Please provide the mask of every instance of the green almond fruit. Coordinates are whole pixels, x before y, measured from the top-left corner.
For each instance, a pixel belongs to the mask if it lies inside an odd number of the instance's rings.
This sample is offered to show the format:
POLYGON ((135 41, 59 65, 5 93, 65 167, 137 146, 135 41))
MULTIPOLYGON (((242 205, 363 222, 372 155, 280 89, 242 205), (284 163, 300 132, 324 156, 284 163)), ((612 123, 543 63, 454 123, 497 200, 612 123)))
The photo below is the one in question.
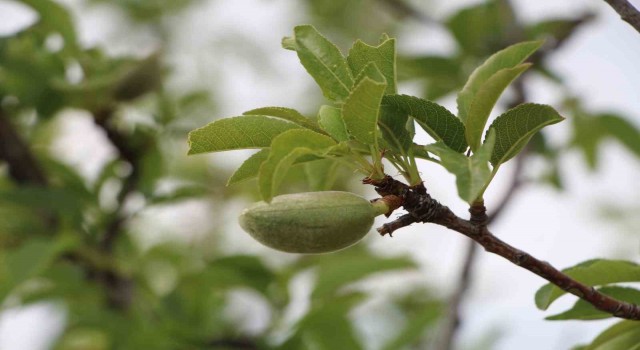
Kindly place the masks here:
POLYGON ((271 203, 260 202, 255 204, 244 211, 239 218, 240 226, 260 243, 277 250, 293 253, 323 253, 335 251, 349 246, 361 240, 369 231, 374 221, 374 217, 388 211, 387 205, 380 201, 373 203, 353 193, 336 191, 326 191, 291 194, 274 197, 271 203))

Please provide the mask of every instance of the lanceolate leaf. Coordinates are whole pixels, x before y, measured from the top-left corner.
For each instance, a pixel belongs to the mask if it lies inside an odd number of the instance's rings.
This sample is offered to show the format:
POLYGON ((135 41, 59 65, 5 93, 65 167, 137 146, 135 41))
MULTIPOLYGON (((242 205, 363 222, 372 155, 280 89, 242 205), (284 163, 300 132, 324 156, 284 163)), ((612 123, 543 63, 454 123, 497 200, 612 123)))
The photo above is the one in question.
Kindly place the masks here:
POLYGON ((466 128, 466 139, 471 149, 474 153, 480 145, 482 136, 488 118, 496 102, 506 87, 531 65, 529 64, 521 64, 512 68, 507 68, 500 70, 494 74, 485 82, 479 88, 471 104, 468 117, 465 124, 466 128))
POLYGON ((349 140, 349 136, 344 122, 342 117, 342 113, 340 109, 332 106, 322 105, 319 111, 318 120, 319 125, 331 136, 337 141, 345 141, 349 140))
POLYGON ((433 153, 440 157, 442 165, 450 172, 456 176, 456 184, 460 198, 471 204, 477 200, 486 186, 491 174, 488 164, 495 142, 495 132, 490 132, 486 141, 480 149, 470 157, 464 155, 453 150, 441 142, 436 143, 425 147, 428 151, 433 153))
POLYGON ((496 143, 493 154, 491 158, 491 163, 495 166, 502 164, 518 154, 534 134, 545 126, 557 123, 565 119, 551 107, 546 105, 532 104, 522 104, 508 111, 497 118, 488 129, 494 128, 496 132, 496 143))
MULTIPOLYGON (((635 282, 640 281, 640 265, 628 261, 614 260, 594 259, 579 264, 573 267, 563 270, 563 272, 574 279, 590 286, 596 286, 624 282, 635 282)), ((555 286, 550 284, 546 284, 537 291, 535 297, 536 304, 539 309, 545 310, 558 298, 566 293, 566 292, 555 286)))
POLYGON ((625 320, 615 324, 596 337, 593 342, 584 348, 584 350, 637 350, 640 343, 640 326, 638 322, 625 320))
POLYGON ((290 130, 274 138, 268 158, 262 164, 259 171, 259 177, 258 181, 262 197, 267 203, 271 200, 289 169, 301 156, 312 154, 320 154, 325 150, 336 144, 330 137, 305 129, 298 130, 290 130))
POLYGON ((599 120, 609 135, 613 137, 627 147, 628 150, 634 153, 636 157, 640 157, 640 130, 633 124, 624 118, 620 116, 612 114, 604 114, 598 116, 599 120))
POLYGON ((355 85, 357 85, 366 77, 376 81, 382 82, 387 80, 386 79, 377 66, 374 62, 370 62, 369 64, 365 65, 363 69, 357 73, 355 80, 355 85))
POLYGON ((264 148, 253 155, 244 161, 242 165, 234 172, 227 182, 227 186, 248 180, 253 178, 258 175, 261 164, 268 158, 270 150, 269 148, 264 148))
POLYGON ((380 104, 386 87, 386 83, 378 81, 365 77, 354 89, 342 107, 342 115, 349 134, 362 143, 371 145, 375 143, 380 104))
POLYGON ((262 148, 270 145, 273 138, 285 131, 300 128, 298 125, 265 116, 242 116, 222 119, 215 121, 195 130, 191 131, 188 138, 189 148, 188 155, 209 152, 215 152, 239 149, 252 148, 262 148))
POLYGON ((316 261, 314 265, 318 270, 318 276, 316 285, 312 295, 312 299, 317 300, 330 300, 335 297, 336 292, 348 285, 366 278, 373 274, 395 270, 400 271, 415 268, 415 263, 405 257, 385 258, 376 256, 365 250, 360 250, 353 248, 334 253, 331 259, 327 259, 316 261))
POLYGON ((359 40, 355 42, 353 46, 350 50, 347 59, 349 65, 354 76, 359 74, 368 64, 373 62, 384 76, 387 83, 386 94, 396 94, 396 62, 395 39, 387 39, 377 46, 371 46, 359 40))
POLYGON ((283 107, 264 107, 262 108, 255 109, 243 113, 243 115, 263 115, 275 117, 283 119, 294 123, 309 129, 322 133, 325 132, 321 129, 320 129, 316 121, 306 117, 294 109, 283 107))
POLYGON ((473 101, 476 94, 483 84, 499 71, 506 68, 513 68, 521 63, 541 46, 542 41, 530 41, 516 44, 508 47, 494 54, 472 73, 465 85, 458 95, 457 101, 458 103, 458 114, 460 118, 465 124, 473 101))
MULTIPOLYGON (((594 306, 582 299, 579 299, 572 308, 562 313, 547 317, 546 320, 594 320, 615 317, 609 313, 596 309, 594 306)), ((611 286, 599 288, 598 291, 606 295, 617 299, 623 301, 635 304, 640 304, 640 290, 626 287, 611 286)))
POLYGON ((443 143, 456 152, 463 152, 467 149, 467 144, 464 136, 465 132, 465 127, 454 115, 445 108, 436 103, 411 96, 405 95, 386 95, 383 100, 384 105, 400 110, 414 118, 423 129, 437 141, 443 141, 443 143))
POLYGON ((310 187, 312 191, 326 191, 331 189, 336 179, 336 170, 339 163, 331 159, 320 159, 322 160, 311 161, 304 164, 305 168, 305 172, 310 187))
POLYGON ((391 148, 403 153, 407 153, 413 144, 413 138, 415 133, 413 125, 413 121, 405 111, 394 106, 385 104, 385 100, 383 97, 383 102, 380 109, 380 114, 378 123, 384 139, 391 148))
MULTIPOLYGON (((294 27, 295 49, 302 64, 308 72, 314 79, 322 90, 324 95, 329 99, 337 101, 343 101, 348 97, 353 85, 353 78, 346 60, 336 46, 320 34, 313 26, 307 25, 294 27)), ((288 43, 287 49, 291 46, 291 41, 286 39, 282 43, 288 43)))

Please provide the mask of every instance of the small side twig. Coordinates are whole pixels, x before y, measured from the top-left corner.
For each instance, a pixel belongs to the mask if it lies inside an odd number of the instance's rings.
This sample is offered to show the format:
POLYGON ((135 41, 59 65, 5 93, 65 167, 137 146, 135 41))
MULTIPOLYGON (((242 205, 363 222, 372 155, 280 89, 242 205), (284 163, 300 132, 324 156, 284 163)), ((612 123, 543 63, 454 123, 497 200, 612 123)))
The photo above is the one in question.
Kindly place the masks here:
POLYGON ((626 0, 605 0, 620 16, 622 20, 623 20, 629 24, 633 27, 640 33, 640 13, 631 3, 626 0))

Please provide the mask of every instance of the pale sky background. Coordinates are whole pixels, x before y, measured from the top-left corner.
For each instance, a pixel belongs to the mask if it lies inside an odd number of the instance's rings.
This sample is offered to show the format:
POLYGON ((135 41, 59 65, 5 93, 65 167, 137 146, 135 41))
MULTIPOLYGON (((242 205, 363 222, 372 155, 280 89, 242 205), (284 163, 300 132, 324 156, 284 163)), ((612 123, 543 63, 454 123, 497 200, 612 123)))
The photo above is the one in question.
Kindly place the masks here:
MULTIPOLYGON (((273 105, 306 109, 302 92, 320 94, 293 54, 280 48, 280 38, 290 34, 293 26, 310 21, 304 17, 300 1, 237 0, 233 1, 206 1, 173 19, 182 24, 174 35, 182 40, 177 54, 168 58, 178 71, 178 80, 190 84, 195 77, 206 87, 206 78, 217 79, 216 99, 221 103, 217 117, 236 115, 255 107, 273 105), (257 58, 242 54, 254 51, 232 45, 234 37, 248 38, 258 50, 272 57, 266 70, 258 71, 253 64, 257 58)), ((572 152, 562 156, 567 191, 557 192, 546 186, 529 186, 522 191, 491 230, 509 243, 559 268, 563 268, 595 257, 639 260, 640 235, 619 235, 620 226, 604 221, 598 214, 598 202, 639 205, 640 189, 637 183, 640 163, 617 144, 608 143, 601 154, 602 170, 595 174, 588 173, 579 153, 572 152)), ((596 11, 597 19, 578 33, 550 62, 565 79, 573 94, 583 98, 590 110, 615 110, 627 116, 640 127, 640 35, 624 22, 601 0, 532 1, 515 0, 518 13, 526 20, 596 11)), ((473 287, 464 309, 461 343, 473 350, 473 342, 491 330, 500 330, 502 335, 495 350, 525 349, 568 349, 575 344, 587 342, 612 321, 573 322, 552 322, 542 319, 573 304, 574 297, 563 297, 546 313, 535 308, 533 294, 545 281, 489 253, 480 252, 473 287)), ((421 275, 407 277, 414 283, 427 280, 445 296, 454 286, 465 242, 461 235, 430 225, 418 225, 401 230, 391 239, 372 235, 366 240, 375 250, 389 254, 409 253, 421 264, 421 275)), ((46 342, 59 331, 64 315, 50 305, 40 304, 21 310, 9 310, 0 315, 0 350, 46 350, 46 342)), ((148 53, 156 48, 148 32, 131 32, 113 25, 120 14, 100 8, 83 9, 80 17, 77 11, 78 1, 66 0, 76 10, 81 38, 87 44, 105 44, 114 53, 129 52, 134 48, 148 53), (116 39, 126 33, 127 41, 116 39)), ((59 146, 69 163, 79 165, 85 174, 92 177, 111 151, 95 141, 96 132, 86 118, 71 113, 64 128, 65 138, 59 146), (82 150, 69 145, 85 143, 82 150)), ((437 29, 412 22, 399 37, 399 49, 414 52, 441 51, 449 45, 437 29)), ((434 166, 426 164, 421 170, 432 195, 461 215, 466 215, 466 207, 456 196, 453 176, 434 166)), ((196 202, 162 216, 156 225, 177 236, 186 231, 198 231, 197 227, 180 225, 185 222, 209 222, 207 208, 196 202)), ((289 259, 283 255, 270 252, 241 233, 236 221, 229 221, 228 249, 233 252, 260 253, 273 262, 289 259)), ((33 17, 6 1, 0 0, 0 34, 10 32, 33 21, 33 17)), ((382 310, 385 293, 392 293, 398 283, 379 282, 380 296, 353 314, 361 322, 364 334, 375 334, 376 326, 365 322, 368 313, 382 310)), ((560 94, 545 82, 539 79, 529 97, 531 101, 557 105, 560 94)), ((489 208, 501 195, 512 168, 507 165, 491 186, 486 201, 489 208)), ((429 3, 438 19, 470 1, 439 1, 429 3)), ((548 134, 553 142, 566 143, 570 131, 568 121, 548 128, 548 134)), ((239 153, 203 155, 201 161, 239 165, 239 153)), ((247 203, 240 200, 227 208, 228 217, 235 217, 247 203)), ((455 100, 449 98, 442 103, 455 112, 455 100)), ((300 299, 305 290, 303 277, 297 292, 300 299)), ((400 85, 400 92, 411 93, 411 87, 400 85)), ((534 175, 539 165, 534 164, 526 170, 534 175)))

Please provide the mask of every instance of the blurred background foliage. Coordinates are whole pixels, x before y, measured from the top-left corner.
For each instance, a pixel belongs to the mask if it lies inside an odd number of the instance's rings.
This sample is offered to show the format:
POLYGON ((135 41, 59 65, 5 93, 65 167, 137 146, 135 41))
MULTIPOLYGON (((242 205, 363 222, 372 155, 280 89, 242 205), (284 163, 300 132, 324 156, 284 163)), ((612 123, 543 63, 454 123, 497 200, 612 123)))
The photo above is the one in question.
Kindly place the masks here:
MULTIPOLYGON (((179 37, 172 30, 209 0, 88 0, 84 1, 25 0, 13 2, 34 14, 34 22, 0 38, 0 298, 4 311, 47 302, 64 315, 61 332, 49 340, 54 349, 425 349, 432 345, 447 304, 412 259, 373 252, 364 244, 330 255, 292 256, 261 250, 242 251, 227 241, 235 234, 228 223, 240 206, 257 198, 254 183, 226 188, 225 181, 232 169, 224 164, 207 162, 203 157, 186 158, 186 132, 220 115, 219 83, 213 73, 204 82, 186 81, 180 76, 185 70, 179 37), (113 45, 92 46, 82 42, 77 23, 80 11, 98 8, 115 13, 123 32, 141 33, 143 39, 111 38, 113 45), (66 154, 96 152, 98 160, 92 166, 70 162, 66 154), (392 281, 399 276, 414 276, 391 292, 379 290, 380 275, 392 281), (81 124, 86 135, 67 141, 69 118, 81 124), (205 212, 209 222, 190 222, 189 211, 205 212), (183 226, 179 234, 167 235, 168 228, 183 226), (137 39, 152 43, 136 51, 137 39)), ((357 37, 373 43, 381 33, 402 33, 405 23, 433 26, 453 37, 454 47, 450 52, 399 52, 399 80, 416 88, 425 99, 445 99, 462 87, 472 69, 491 53, 520 40, 546 39, 542 52, 534 58, 536 70, 526 75, 511 99, 525 99, 529 75, 538 75, 563 88, 562 76, 546 65, 544 61, 595 17, 591 13, 524 23, 507 0, 492 0, 465 7, 443 18, 430 17, 429 5, 405 0, 305 0, 298 4, 305 18, 345 48, 357 37)), ((579 98, 567 94, 558 98, 571 122, 571 142, 561 145, 547 143, 543 134, 536 138, 526 157, 542 157, 547 170, 538 180, 561 190, 564 182, 558 156, 572 148, 580 150, 591 170, 599 169, 598 152, 604 139, 614 140, 640 158, 640 132, 626 117, 613 113, 586 110, 579 98)), ((302 167, 290 175, 288 192, 314 189, 302 167)), ((341 172, 331 188, 359 191, 351 173, 341 172)), ((250 39, 235 36, 230 43, 248 52, 262 53, 250 39)), ((269 58, 248 60, 268 71, 269 58)), ((478 341, 472 349, 491 348, 493 341, 478 341)))

